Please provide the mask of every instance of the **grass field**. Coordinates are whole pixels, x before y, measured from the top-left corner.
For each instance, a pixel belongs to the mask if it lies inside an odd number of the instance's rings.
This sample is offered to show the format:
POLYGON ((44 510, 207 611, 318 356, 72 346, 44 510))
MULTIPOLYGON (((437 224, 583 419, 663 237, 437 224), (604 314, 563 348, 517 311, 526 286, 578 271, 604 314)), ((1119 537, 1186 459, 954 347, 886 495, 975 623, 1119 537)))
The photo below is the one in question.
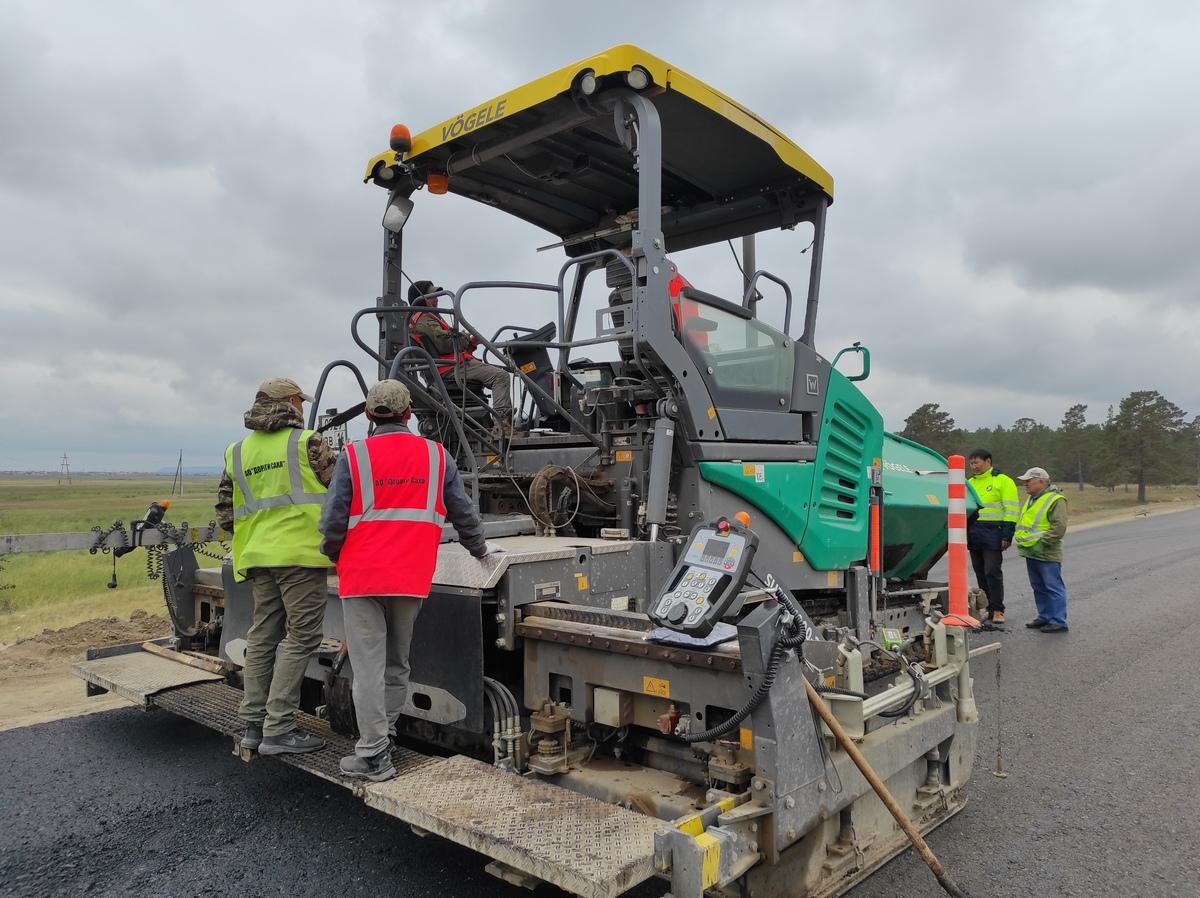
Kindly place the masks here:
MULTIPOLYGON (((160 584, 146 577, 146 554, 140 549, 117 560, 117 589, 105 588, 112 573, 112 556, 78 551, 0 556, 0 598, 0 644, 10 643, 48 628, 60 628, 98 617, 118 616, 126 619, 136 608, 161 614, 163 601, 160 584)), ((77 475, 71 485, 58 485, 56 476, 0 475, 0 533, 26 533, 86 531, 96 525, 107 527, 114 521, 141 517, 151 502, 169 498, 172 477, 77 475)), ((175 524, 205 525, 212 520, 218 477, 188 479, 185 497, 172 497, 167 520, 175 524)))
MULTIPOLYGON (((67 626, 97 617, 119 616, 125 619, 136 608, 160 614, 163 603, 160 584, 146 578, 145 553, 139 550, 117 560, 118 588, 105 588, 112 571, 112 557, 79 552, 35 553, 0 558, 0 588, 0 644, 9 643, 42 630, 67 626)), ((0 533, 85 531, 96 525, 106 527, 114 521, 140 517, 151 501, 165 499, 171 487, 171 477, 95 475, 76 477, 74 484, 59 486, 54 476, 0 476, 0 533)), ((1152 513, 1200 504, 1200 486, 1151 487, 1145 507, 1136 503, 1136 489, 1117 487, 1114 492, 1090 487, 1082 491, 1069 485, 1062 487, 1070 503, 1070 520, 1073 525, 1112 518, 1125 519, 1146 508, 1152 513)), ((212 518, 218 478, 190 478, 185 498, 174 497, 167 519, 176 524, 205 525, 212 518)))

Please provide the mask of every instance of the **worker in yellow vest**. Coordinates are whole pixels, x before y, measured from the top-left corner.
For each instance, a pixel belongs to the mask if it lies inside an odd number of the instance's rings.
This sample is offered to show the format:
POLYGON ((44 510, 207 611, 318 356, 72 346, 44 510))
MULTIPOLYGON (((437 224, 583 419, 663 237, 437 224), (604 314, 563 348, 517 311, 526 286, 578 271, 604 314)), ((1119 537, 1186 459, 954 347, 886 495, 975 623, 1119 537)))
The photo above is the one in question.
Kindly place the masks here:
POLYGON ((1061 571, 1063 556, 1063 541, 1067 528, 1067 501, 1061 491, 1051 485, 1050 476, 1044 468, 1033 467, 1019 477, 1026 489, 1027 497, 1020 514, 1014 537, 1020 555, 1026 558, 1028 573, 1037 609, 1037 617, 1025 626, 1047 633, 1059 633, 1068 631, 1067 608, 1067 594, 1061 571))
POLYGON ((1004 584, 1002 569, 1003 553, 1011 545, 1019 511, 1017 487, 1012 478, 994 470, 991 452, 983 448, 972 450, 967 460, 973 474, 968 481, 975 493, 980 505, 979 512, 968 528, 967 542, 978 586, 986 594, 988 601, 987 612, 983 621, 985 629, 999 625, 1005 621, 1004 584))
POLYGON ((320 535, 317 526, 336 458, 322 436, 303 427, 303 401, 314 401, 292 379, 276 377, 262 383, 243 421, 250 434, 227 448, 216 508, 217 523, 233 535, 232 555, 234 580, 251 582, 254 598, 253 621, 246 638, 244 665, 244 695, 239 714, 246 726, 241 746, 265 754, 305 753, 323 748, 324 741, 297 728, 296 718, 305 671, 322 638, 330 561, 319 551, 320 535))

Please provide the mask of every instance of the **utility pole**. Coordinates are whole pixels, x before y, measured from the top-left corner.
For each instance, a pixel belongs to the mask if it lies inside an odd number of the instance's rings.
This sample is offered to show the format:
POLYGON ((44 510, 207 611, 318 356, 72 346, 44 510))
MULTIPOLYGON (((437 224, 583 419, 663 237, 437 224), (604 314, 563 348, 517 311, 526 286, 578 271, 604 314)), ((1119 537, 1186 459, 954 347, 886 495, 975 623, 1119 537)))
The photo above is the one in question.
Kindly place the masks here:
POLYGON ((181 448, 176 468, 171 489, 171 496, 176 495, 176 488, 178 488, 178 495, 182 497, 184 494, 183 475, 182 456, 182 450, 181 448))
POLYGON ((72 481, 70 472, 68 456, 65 451, 60 462, 60 468, 58 480, 58 484, 62 485, 64 477, 65 477, 67 485, 71 485, 72 481))

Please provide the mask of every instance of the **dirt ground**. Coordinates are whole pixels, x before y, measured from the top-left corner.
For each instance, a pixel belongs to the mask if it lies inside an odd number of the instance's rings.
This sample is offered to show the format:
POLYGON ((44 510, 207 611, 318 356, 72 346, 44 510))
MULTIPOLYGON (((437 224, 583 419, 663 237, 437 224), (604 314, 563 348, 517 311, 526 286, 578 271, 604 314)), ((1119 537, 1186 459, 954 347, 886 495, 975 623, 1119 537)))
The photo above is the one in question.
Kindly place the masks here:
POLYGON ((66 717, 110 709, 128 704, 124 699, 110 695, 86 698, 83 682, 70 674, 70 665, 84 658, 86 648, 128 643, 162 636, 170 632, 170 625, 166 618, 139 610, 133 612, 127 621, 114 617, 89 620, 64 629, 43 631, 37 635, 0 647, 0 731, 66 717))

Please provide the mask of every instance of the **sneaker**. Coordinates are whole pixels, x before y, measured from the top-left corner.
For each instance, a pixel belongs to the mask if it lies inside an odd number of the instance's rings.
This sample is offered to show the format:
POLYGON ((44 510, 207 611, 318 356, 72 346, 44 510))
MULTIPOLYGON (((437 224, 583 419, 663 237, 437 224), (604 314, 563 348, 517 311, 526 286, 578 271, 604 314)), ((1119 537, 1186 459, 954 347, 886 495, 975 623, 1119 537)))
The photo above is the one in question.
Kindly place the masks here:
POLYGON ((267 736, 263 738, 259 751, 261 755, 299 754, 317 751, 325 747, 325 740, 296 729, 278 736, 267 736))
POLYGON ((364 778, 374 782, 385 781, 395 777, 397 773, 388 751, 385 750, 372 757, 366 758, 355 755, 346 756, 341 759, 339 766, 342 773, 348 776, 358 778, 364 778))
POLYGON ((261 724, 247 724, 245 731, 240 741, 240 747, 247 750, 258 750, 263 740, 263 732, 261 724))
POLYGON ((1051 633, 1068 632, 1069 628, 1064 625, 1056 623, 1047 623, 1046 625, 1040 628, 1040 632, 1045 633, 1051 633))
POLYGON ((1047 625, 1048 621, 1039 617, 1029 622, 1025 626, 1032 629, 1038 629, 1047 625))

